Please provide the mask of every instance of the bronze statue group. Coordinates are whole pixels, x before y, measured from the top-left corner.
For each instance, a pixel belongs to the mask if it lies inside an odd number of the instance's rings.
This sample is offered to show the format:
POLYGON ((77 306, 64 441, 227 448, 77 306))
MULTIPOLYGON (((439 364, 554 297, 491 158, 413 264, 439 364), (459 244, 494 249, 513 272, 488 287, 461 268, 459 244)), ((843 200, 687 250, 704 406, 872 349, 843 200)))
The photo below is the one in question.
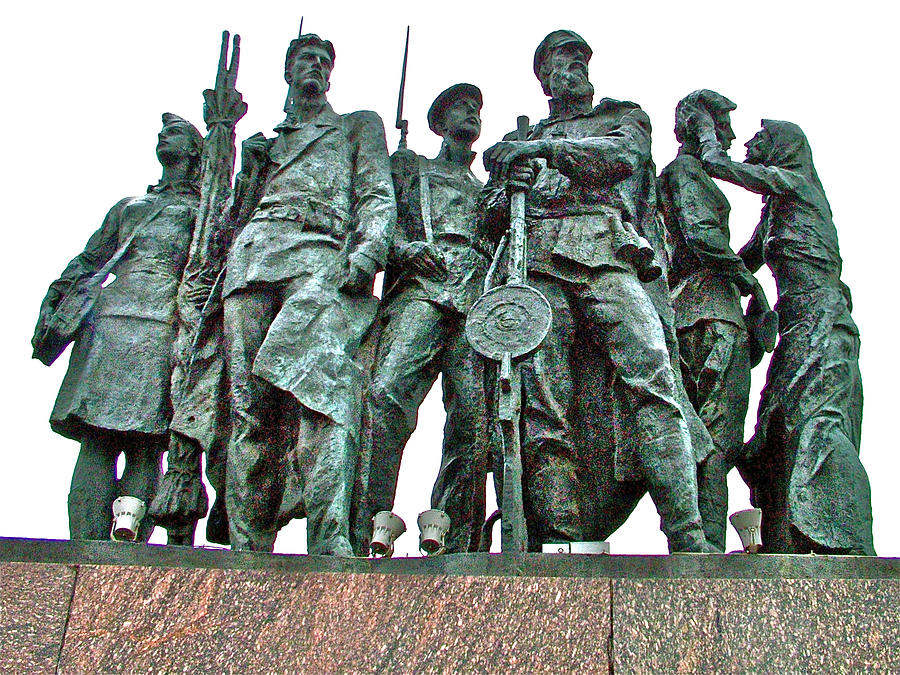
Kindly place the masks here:
POLYGON ((242 143, 240 171, 233 183, 236 125, 248 108, 235 88, 240 50, 224 36, 215 87, 204 92, 205 139, 188 121, 166 112, 156 151, 163 177, 143 195, 120 201, 46 294, 33 341, 35 356, 48 365, 73 343, 69 366, 50 419, 53 430, 81 443, 68 502, 72 539, 109 539, 115 498, 128 495, 148 506, 136 538, 146 542, 154 525, 166 527, 170 544, 192 545, 198 520, 209 512, 206 539, 239 550, 272 551, 278 530, 293 518, 306 518, 309 554, 368 555, 374 514, 392 509, 403 450, 417 424, 417 410, 440 374, 447 417, 432 504, 451 518, 445 546, 449 553, 489 550, 485 483, 492 474, 505 527, 522 520, 521 550, 539 551, 544 543, 603 540, 623 523, 644 494, 650 493, 672 552, 724 552, 729 469, 737 467, 761 513, 764 552, 873 555, 869 484, 859 458, 862 393, 850 292, 843 282, 835 226, 805 135, 794 123, 768 120, 748 143, 745 162, 730 161, 732 101, 707 89, 691 93, 676 105, 677 157, 656 177, 648 116, 634 103, 602 98, 597 105, 587 71, 592 48, 574 31, 560 30, 548 34, 535 51, 533 71, 549 101, 549 117, 510 134, 483 154, 490 178, 484 186, 470 170, 481 125, 482 92, 474 84, 453 84, 427 110, 428 127, 444 141, 433 160, 402 147, 389 156, 381 117, 370 111, 336 114, 326 99, 336 51, 329 41, 303 33, 288 47, 284 75, 289 91, 274 139, 257 134, 242 143), (750 242, 735 254, 730 243, 728 201, 712 179, 727 181, 763 196, 762 218, 750 242), (752 367, 774 348, 753 438, 743 442, 752 367), (766 264, 776 279, 778 298, 773 311, 753 273, 766 264), (205 454, 206 474, 218 497, 210 509, 201 473, 205 454), (517 350, 543 319, 550 319, 535 343, 517 350), (475 332, 503 346, 492 359, 475 332), (377 273, 384 272, 382 299, 372 294, 377 273), (125 472, 117 478, 116 461, 124 453, 125 472))

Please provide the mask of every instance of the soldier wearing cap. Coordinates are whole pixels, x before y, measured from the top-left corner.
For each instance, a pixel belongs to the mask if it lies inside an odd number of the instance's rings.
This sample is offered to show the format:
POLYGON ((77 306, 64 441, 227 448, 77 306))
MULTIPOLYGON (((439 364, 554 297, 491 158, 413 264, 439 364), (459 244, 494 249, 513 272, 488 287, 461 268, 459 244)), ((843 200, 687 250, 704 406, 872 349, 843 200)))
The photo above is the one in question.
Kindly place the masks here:
POLYGON ((508 190, 527 189, 526 200, 528 282, 546 295, 553 309, 553 328, 538 353, 522 366, 523 486, 532 548, 549 541, 578 540, 585 529, 579 504, 578 467, 572 422, 576 403, 574 384, 580 349, 608 364, 621 415, 615 426, 615 479, 646 485, 661 516, 661 526, 673 551, 712 551, 704 536, 697 504, 697 487, 690 433, 681 404, 660 315, 639 277, 639 261, 618 247, 622 232, 638 232, 650 239, 655 225, 655 175, 650 152, 650 121, 637 104, 603 98, 595 108, 587 68, 593 50, 573 31, 561 30, 547 35, 534 54, 534 71, 550 101, 550 115, 531 129, 526 141, 503 140, 485 152, 485 165, 491 173, 485 194, 488 217, 498 231, 508 223, 508 190))
POLYGON ((699 503, 707 539, 724 550, 727 509, 727 473, 743 446, 744 425, 750 393, 751 344, 741 305, 741 296, 750 294, 761 308, 768 308, 765 294, 754 276, 730 246, 729 216, 730 206, 726 197, 705 172, 700 160, 701 130, 697 110, 705 111, 715 126, 707 132, 727 150, 734 138, 729 114, 737 105, 714 90, 694 91, 679 102, 676 109, 675 136, 681 144, 676 158, 664 168, 659 177, 660 204, 672 249, 669 277, 678 335, 682 374, 692 403, 709 431, 717 450, 698 466, 699 503))
POLYGON ((443 91, 431 105, 427 117, 430 130, 444 139, 436 158, 429 159, 401 149, 391 159, 398 211, 398 224, 393 242, 381 315, 384 322, 366 401, 366 440, 372 445, 368 503, 371 514, 392 508, 403 449, 415 427, 418 408, 438 376, 442 374, 443 398, 447 414, 441 467, 432 495, 432 507, 446 511, 452 522, 446 543, 449 551, 477 550, 484 513, 484 479, 487 469, 488 405, 485 399, 484 365, 468 344, 464 332, 466 313, 479 296, 491 256, 491 246, 481 230, 476 205, 483 184, 469 170, 476 154, 471 149, 481 130, 482 93, 472 84, 457 84, 443 91))
POLYGON ((350 555, 349 521, 364 377, 354 359, 361 339, 373 319, 378 303, 372 292, 375 273, 385 265, 396 212, 383 124, 375 112, 334 113, 326 98, 335 55, 332 43, 307 33, 292 41, 286 57, 285 78, 289 86, 285 120, 276 127, 277 138, 252 137, 244 146, 242 173, 236 183, 236 212, 249 220, 231 245, 223 291, 226 350, 231 386, 232 433, 227 452, 227 504, 232 549, 272 550, 278 526, 293 517, 308 517, 308 551, 313 554, 350 555))
MULTIPOLYGON (((161 476, 161 456, 166 447, 171 411, 169 399, 173 344, 177 325, 176 294, 188 255, 199 198, 199 171, 203 138, 195 127, 179 116, 165 112, 156 150, 163 171, 161 180, 142 196, 126 198, 115 204, 85 247, 50 287, 42 305, 33 343, 36 357, 49 365, 60 353, 62 345, 47 353, 46 328, 68 294, 77 293, 83 282, 102 270, 115 274, 115 280, 104 287, 75 337, 69 365, 49 421, 55 432, 81 442, 68 500, 70 534, 73 539, 109 539, 112 520, 112 502, 119 496, 133 496, 150 505, 161 476), (125 469, 120 479, 115 476, 118 455, 125 454, 125 469)), ((146 517, 137 534, 138 541, 149 539, 153 521, 146 517)))

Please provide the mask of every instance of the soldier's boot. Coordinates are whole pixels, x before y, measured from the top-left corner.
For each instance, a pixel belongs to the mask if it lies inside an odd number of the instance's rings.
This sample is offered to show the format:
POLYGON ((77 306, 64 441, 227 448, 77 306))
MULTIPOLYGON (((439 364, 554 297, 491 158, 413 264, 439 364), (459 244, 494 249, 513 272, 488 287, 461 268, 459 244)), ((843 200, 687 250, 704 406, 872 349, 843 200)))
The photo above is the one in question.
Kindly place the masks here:
POLYGON ((164 527, 167 531, 167 545, 186 546, 193 546, 194 542, 197 520, 192 522, 177 524, 171 523, 164 527))
POLYGON ((229 545, 229 529, 224 496, 217 496, 209 513, 206 528, 206 538, 208 542, 224 545, 229 545))
POLYGON ((724 456, 716 450, 704 462, 697 466, 698 498, 698 504, 707 541, 712 544, 721 551, 725 550, 728 508, 728 499, 727 480, 728 466, 724 456))
POLYGON ((677 439, 665 438, 657 440, 655 445, 659 445, 659 452, 647 456, 652 460, 645 462, 644 470, 650 494, 661 520, 661 529, 667 537, 670 552, 715 553, 720 552, 706 540, 698 505, 698 496, 695 466, 689 447, 673 455, 671 443, 677 439))
POLYGON ((68 500, 68 509, 70 536, 73 539, 109 540, 112 521, 112 502, 118 496, 116 490, 116 459, 118 453, 108 447, 99 435, 88 434, 83 441, 73 474, 68 500))
POLYGON ((581 540, 583 536, 582 521, 578 490, 577 476, 574 464, 566 457, 556 455, 544 456, 542 466, 534 472, 529 471, 525 481, 526 493, 526 511, 530 511, 529 534, 529 550, 540 551, 543 543, 581 540))

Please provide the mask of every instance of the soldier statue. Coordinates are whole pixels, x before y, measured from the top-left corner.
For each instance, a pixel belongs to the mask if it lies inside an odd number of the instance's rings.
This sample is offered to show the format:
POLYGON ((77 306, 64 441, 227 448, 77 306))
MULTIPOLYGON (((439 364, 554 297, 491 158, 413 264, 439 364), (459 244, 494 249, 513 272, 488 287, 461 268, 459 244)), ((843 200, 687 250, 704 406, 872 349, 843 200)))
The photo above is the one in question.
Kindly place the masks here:
POLYGON ((456 84, 439 94, 426 115, 430 129, 444 140, 435 159, 427 159, 403 148, 391 157, 399 224, 394 237, 381 312, 382 326, 370 386, 365 398, 366 440, 370 444, 369 515, 392 508, 403 449, 415 427, 418 409, 438 375, 442 375, 443 399, 447 415, 440 472, 432 494, 432 506, 449 514, 452 524, 445 543, 448 552, 477 551, 484 514, 484 484, 487 468, 489 404, 486 400, 485 362, 471 349, 465 337, 465 314, 480 294, 492 253, 489 239, 483 234, 476 207, 483 184, 469 170, 475 156, 471 149, 481 132, 482 93, 472 84, 456 84))
MULTIPOLYGON (((114 499, 127 495, 151 503, 161 476, 161 456, 166 447, 171 413, 169 394, 173 363, 172 354, 176 331, 176 295, 188 255, 198 205, 200 160, 203 138, 194 126, 177 115, 165 112, 155 151, 163 169, 162 179, 143 196, 124 198, 109 211, 99 230, 92 235, 82 253, 75 257, 51 286, 43 302, 33 341, 35 357, 50 365, 70 339, 75 338, 69 365, 49 421, 55 432, 81 442, 68 500, 70 534, 73 539, 109 539, 114 499), (125 465, 121 478, 117 478, 117 458, 124 453, 125 465), (57 327, 72 324, 76 327, 72 335, 61 334, 57 327), (100 289, 110 273, 116 278, 100 289), (91 304, 79 302, 79 298, 95 298, 91 304)), ((145 542, 152 532, 152 519, 145 518, 135 536, 145 542)))
POLYGON ((730 100, 711 90, 699 90, 682 99, 676 109, 675 135, 681 145, 676 158, 662 170, 658 184, 660 203, 672 251, 668 279, 672 294, 683 380, 690 400, 712 437, 717 449, 698 466, 699 505, 708 541, 724 550, 728 504, 727 473, 743 446, 743 434, 750 393, 750 342, 741 304, 741 296, 750 294, 761 307, 769 308, 764 293, 753 275, 731 248, 728 221, 730 206, 726 197, 705 172, 699 159, 700 143, 693 121, 697 107, 702 107, 714 121, 716 137, 725 150, 734 138, 729 114, 736 106, 730 100))
POLYGON ((272 551, 278 526, 291 517, 307 516, 308 553, 350 556, 349 513, 354 479, 364 376, 354 360, 361 338, 374 317, 378 301, 372 294, 375 273, 384 266, 396 212, 382 120, 374 112, 335 113, 325 98, 336 53, 330 41, 305 33, 291 43, 286 55, 285 78, 289 86, 285 120, 276 127, 277 137, 269 141, 258 135, 244 146, 247 160, 237 181, 236 210, 250 217, 229 251, 224 288, 224 328, 231 393, 232 433, 227 452, 226 499, 232 549, 272 551))
POLYGON ((531 129, 526 141, 503 140, 485 152, 485 165, 491 173, 485 197, 489 222, 499 230, 507 221, 509 189, 529 188, 526 199, 528 281, 548 298, 553 310, 553 326, 541 349, 522 368, 523 487, 532 550, 547 541, 580 540, 583 526, 578 497, 578 462, 570 421, 574 409, 572 348, 577 336, 588 340, 590 349, 608 360, 622 403, 623 419, 617 421, 633 439, 635 476, 645 481, 657 508, 671 551, 712 552, 703 532, 697 501, 696 471, 689 431, 676 391, 676 383, 659 314, 638 276, 649 279, 647 261, 639 253, 649 247, 635 235, 635 226, 654 197, 655 173, 650 156, 650 126, 648 117, 636 104, 605 99, 593 107, 593 88, 587 78, 592 49, 572 30, 550 32, 535 52, 534 71, 550 101, 550 115, 531 129))

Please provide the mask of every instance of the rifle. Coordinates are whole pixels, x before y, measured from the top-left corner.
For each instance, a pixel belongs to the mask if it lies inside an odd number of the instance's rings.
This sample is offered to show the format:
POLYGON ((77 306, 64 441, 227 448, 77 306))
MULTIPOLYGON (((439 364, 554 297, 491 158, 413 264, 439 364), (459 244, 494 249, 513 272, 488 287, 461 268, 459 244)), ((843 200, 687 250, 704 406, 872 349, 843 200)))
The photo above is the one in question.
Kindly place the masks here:
POLYGON ((401 77, 398 99, 397 112, 395 126, 396 129, 400 130, 400 137, 398 149, 405 149, 407 145, 408 121, 403 118, 403 108, 407 67, 410 27, 407 25, 406 37, 401 77))
MULTIPOLYGON (((502 431, 503 451, 503 488, 500 500, 501 522, 501 550, 505 552, 527 552, 528 536, 524 513, 520 427, 521 405, 521 362, 537 351, 549 331, 552 321, 552 312, 549 302, 538 290, 527 285, 527 246, 524 191, 515 191, 510 197, 510 227, 497 249, 485 282, 485 291, 472 308, 467 318, 466 337, 477 353, 500 363, 498 375, 498 417, 502 431), (508 247, 508 271, 506 284, 489 288, 500 258, 508 247)), ((529 125, 527 116, 520 116, 517 121, 517 140, 526 141, 529 125)))
POLYGON ((221 304, 221 291, 224 280, 224 262, 234 231, 234 225, 229 216, 228 202, 232 195, 232 178, 235 156, 234 134, 236 123, 247 113, 247 107, 236 87, 240 56, 240 35, 234 35, 229 63, 229 31, 223 31, 214 88, 203 91, 204 115, 209 131, 204 143, 201 159, 201 180, 200 201, 190 249, 179 292, 184 303, 183 319, 192 316, 194 333, 186 370, 185 387, 190 387, 198 374, 194 367, 205 339, 211 327, 209 320, 221 304), (202 301, 195 295, 205 293, 202 301))

